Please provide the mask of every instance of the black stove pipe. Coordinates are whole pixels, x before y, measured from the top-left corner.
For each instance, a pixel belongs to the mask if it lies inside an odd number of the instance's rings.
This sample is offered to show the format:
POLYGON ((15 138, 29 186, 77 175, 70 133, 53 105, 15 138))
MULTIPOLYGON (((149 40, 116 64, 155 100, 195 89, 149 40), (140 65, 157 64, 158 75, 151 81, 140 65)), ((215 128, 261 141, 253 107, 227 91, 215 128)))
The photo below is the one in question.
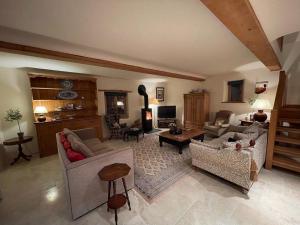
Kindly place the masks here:
POLYGON ((138 93, 143 96, 144 96, 144 103, 145 109, 148 109, 149 104, 148 100, 148 96, 146 92, 146 89, 144 85, 139 85, 138 88, 138 93))

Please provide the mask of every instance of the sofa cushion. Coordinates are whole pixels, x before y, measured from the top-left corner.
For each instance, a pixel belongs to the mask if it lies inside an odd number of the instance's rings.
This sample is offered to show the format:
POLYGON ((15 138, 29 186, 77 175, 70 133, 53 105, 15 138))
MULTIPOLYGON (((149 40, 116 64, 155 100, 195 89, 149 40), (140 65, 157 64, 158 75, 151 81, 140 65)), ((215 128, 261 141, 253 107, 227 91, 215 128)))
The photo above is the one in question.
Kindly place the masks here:
POLYGON ((68 149, 67 149, 66 153, 69 160, 72 162, 78 161, 86 158, 82 153, 74 151, 70 148, 68 149))
POLYGON ((243 140, 239 140, 235 142, 228 142, 226 141, 221 144, 223 144, 223 148, 230 148, 228 147, 236 149, 236 144, 240 144, 242 148, 246 148, 250 147, 250 141, 252 140, 248 139, 241 139, 243 140))
POLYGON ((213 149, 220 150, 221 146, 221 143, 213 141, 202 142, 197 140, 191 139, 191 142, 198 145, 205 147, 211 148, 213 149))
POLYGON ((230 125, 228 129, 228 132, 237 132, 242 133, 249 127, 245 126, 240 126, 230 125))
POLYGON ((82 142, 96 155, 100 154, 113 150, 113 148, 112 148, 106 144, 101 142, 98 138, 91 138, 93 139, 89 139, 82 142))
POLYGON ((261 135, 261 131, 259 130, 261 130, 260 125, 254 122, 253 124, 246 128, 243 132, 245 134, 247 134, 249 139, 251 139, 255 140, 261 135))
POLYGON ((75 137, 71 135, 69 138, 70 138, 70 141, 72 148, 74 151, 82 153, 85 157, 89 157, 94 156, 94 154, 92 150, 81 141, 78 141, 75 137))

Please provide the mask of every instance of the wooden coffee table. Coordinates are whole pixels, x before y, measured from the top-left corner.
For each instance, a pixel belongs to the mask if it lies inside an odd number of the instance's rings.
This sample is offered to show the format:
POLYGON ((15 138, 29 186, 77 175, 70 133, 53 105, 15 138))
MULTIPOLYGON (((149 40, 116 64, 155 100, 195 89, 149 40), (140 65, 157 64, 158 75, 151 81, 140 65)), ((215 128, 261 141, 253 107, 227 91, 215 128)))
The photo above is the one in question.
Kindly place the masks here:
POLYGON ((179 150, 179 154, 182 154, 182 148, 186 145, 190 143, 191 139, 197 139, 202 141, 203 143, 205 133, 203 130, 199 129, 191 129, 189 130, 183 130, 182 134, 176 135, 170 134, 169 131, 162 132, 159 134, 159 138, 160 146, 162 147, 163 142, 164 142, 177 146, 179 150))

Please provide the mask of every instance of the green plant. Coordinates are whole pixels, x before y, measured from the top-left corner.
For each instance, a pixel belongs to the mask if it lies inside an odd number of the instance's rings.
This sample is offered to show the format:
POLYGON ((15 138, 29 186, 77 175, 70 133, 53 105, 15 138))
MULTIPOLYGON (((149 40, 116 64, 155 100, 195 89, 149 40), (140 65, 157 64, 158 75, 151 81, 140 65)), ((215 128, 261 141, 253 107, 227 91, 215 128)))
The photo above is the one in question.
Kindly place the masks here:
POLYGON ((20 111, 19 109, 9 109, 8 111, 7 109, 6 116, 5 115, 4 119, 9 122, 17 121, 18 126, 19 130, 20 134, 21 132, 21 130, 19 122, 22 118, 23 116, 20 111))

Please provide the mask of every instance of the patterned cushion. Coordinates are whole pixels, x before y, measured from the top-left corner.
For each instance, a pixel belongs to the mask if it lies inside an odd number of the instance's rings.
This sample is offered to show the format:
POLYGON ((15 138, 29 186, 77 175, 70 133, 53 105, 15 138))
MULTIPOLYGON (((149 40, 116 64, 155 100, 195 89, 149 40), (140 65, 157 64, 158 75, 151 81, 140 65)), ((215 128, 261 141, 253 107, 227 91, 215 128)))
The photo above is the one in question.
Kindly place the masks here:
POLYGON ((197 140, 191 139, 191 142, 195 144, 210 148, 220 150, 222 146, 220 145, 222 144, 211 141, 203 142, 197 140))
POLYGON ((258 124, 254 122, 254 123, 247 128, 245 129, 243 133, 248 135, 248 138, 251 139, 256 140, 260 134, 260 129, 259 124, 258 124))
POLYGON ((236 148, 236 144, 238 143, 242 145, 241 146, 242 148, 246 148, 250 146, 250 140, 248 139, 242 139, 244 140, 239 140, 235 142, 226 142, 226 141, 221 144, 223 144, 223 148, 228 148, 228 147, 236 149, 234 148, 236 148))

